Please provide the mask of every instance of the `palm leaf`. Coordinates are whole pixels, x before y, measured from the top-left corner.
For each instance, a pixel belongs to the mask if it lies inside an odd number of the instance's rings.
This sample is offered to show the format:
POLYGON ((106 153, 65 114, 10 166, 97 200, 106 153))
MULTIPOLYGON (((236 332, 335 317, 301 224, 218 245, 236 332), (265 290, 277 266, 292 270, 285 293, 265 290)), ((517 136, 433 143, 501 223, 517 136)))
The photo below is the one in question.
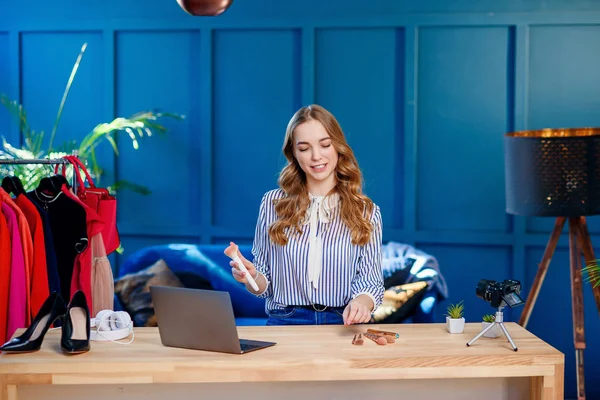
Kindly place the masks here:
POLYGON ((107 188, 113 193, 117 192, 124 189, 127 189, 132 191, 144 195, 148 195, 152 193, 147 187, 133 183, 129 181, 125 180, 119 180, 112 185, 107 188))
POLYGON ((582 268, 582 272, 585 277, 586 283, 591 283, 595 287, 600 286, 600 265, 597 260, 585 266, 587 267, 582 268))
POLYGON ((59 108, 55 122, 52 130, 48 147, 48 152, 52 151, 52 147, 58 126, 64 107, 69 92, 77 72, 82 59, 84 53, 87 47, 87 43, 84 43, 73 67, 60 103, 59 108))
POLYGON ((37 132, 32 130, 27 120, 27 114, 23 106, 16 101, 11 99, 5 94, 0 94, 0 103, 6 108, 10 115, 17 119, 19 126, 24 138, 25 148, 32 152, 33 154, 37 155, 41 154, 41 147, 44 136, 44 131, 37 132))
MULTIPOLYGON (((164 135, 168 129, 158 121, 168 118, 183 120, 184 116, 172 113, 145 111, 139 112, 127 117, 119 117, 110 122, 97 124, 79 143, 74 140, 64 142, 55 148, 53 146, 64 107, 88 43, 84 43, 74 64, 65 88, 54 124, 51 133, 47 151, 42 150, 44 131, 34 131, 29 125, 24 107, 4 94, 0 94, 0 102, 17 121, 24 140, 22 148, 9 143, 3 138, 0 158, 15 159, 58 158, 68 154, 76 153, 87 164, 92 176, 98 183, 103 173, 103 169, 98 163, 96 156, 96 148, 104 141, 108 142, 117 157, 119 153, 116 137, 119 133, 126 134, 130 139, 134 149, 139 149, 140 141, 155 134, 164 135)), ((26 190, 36 187, 41 178, 53 172, 49 165, 17 164, 19 165, 1 166, 0 172, 5 175, 17 175, 21 177, 26 190)), ((127 189, 143 194, 150 194, 148 188, 125 181, 120 181, 111 186, 112 190, 127 189)), ((71 171, 67 169, 67 179, 71 179, 71 171)))

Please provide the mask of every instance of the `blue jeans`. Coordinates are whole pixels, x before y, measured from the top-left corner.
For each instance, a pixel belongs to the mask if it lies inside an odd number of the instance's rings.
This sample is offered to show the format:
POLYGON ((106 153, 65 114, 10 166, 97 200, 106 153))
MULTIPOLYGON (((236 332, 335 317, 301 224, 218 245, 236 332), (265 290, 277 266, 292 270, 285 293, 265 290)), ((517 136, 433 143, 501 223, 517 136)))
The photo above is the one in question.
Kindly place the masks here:
POLYGON ((317 311, 312 308, 312 306, 286 306, 284 309, 267 310, 268 318, 266 325, 328 325, 343 324, 343 312, 345 307, 330 307, 323 311, 317 311))

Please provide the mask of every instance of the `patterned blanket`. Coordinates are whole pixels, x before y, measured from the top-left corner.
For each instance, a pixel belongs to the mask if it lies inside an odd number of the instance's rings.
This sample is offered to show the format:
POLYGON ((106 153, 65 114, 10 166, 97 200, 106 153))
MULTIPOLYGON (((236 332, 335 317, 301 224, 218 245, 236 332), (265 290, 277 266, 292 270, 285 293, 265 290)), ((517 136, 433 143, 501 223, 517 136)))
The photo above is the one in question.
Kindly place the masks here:
POLYGON ((448 289, 444 278, 440 270, 437 259, 433 256, 410 245, 396 242, 389 242, 386 244, 382 245, 383 261, 383 271, 384 279, 388 280, 400 272, 403 276, 404 283, 410 283, 420 281, 428 281, 433 288, 437 289, 439 300, 443 300, 448 298, 448 289))

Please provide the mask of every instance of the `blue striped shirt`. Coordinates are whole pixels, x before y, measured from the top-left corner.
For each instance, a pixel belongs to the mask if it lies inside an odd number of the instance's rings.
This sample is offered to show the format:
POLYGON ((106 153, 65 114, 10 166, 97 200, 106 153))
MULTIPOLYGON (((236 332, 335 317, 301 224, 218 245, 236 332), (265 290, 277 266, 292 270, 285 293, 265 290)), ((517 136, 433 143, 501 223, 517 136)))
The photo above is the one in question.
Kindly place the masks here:
POLYGON ((301 235, 292 234, 288 238, 288 243, 284 246, 273 243, 269 237, 268 228, 277 218, 273 201, 284 196, 284 192, 280 188, 267 192, 262 198, 252 251, 254 267, 266 278, 268 283, 265 290, 257 296, 266 299, 267 311, 291 305, 295 306, 316 304, 334 307, 345 307, 351 299, 361 294, 368 294, 375 302, 374 310, 382 303, 384 290, 382 267, 382 223, 380 209, 376 204, 370 219, 374 228, 370 242, 363 246, 352 244, 350 231, 343 222, 338 212, 335 212, 331 220, 325 223, 319 221, 317 231, 323 243, 322 264, 319 286, 316 290, 308 280, 309 224, 303 225, 301 235))

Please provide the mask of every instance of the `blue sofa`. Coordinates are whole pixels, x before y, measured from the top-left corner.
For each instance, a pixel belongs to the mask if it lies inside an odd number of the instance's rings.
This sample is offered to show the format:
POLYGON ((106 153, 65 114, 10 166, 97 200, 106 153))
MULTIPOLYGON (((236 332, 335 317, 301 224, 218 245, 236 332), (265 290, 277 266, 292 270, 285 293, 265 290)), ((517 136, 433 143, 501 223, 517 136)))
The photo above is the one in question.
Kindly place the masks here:
MULTIPOLYGON (((265 310, 265 301, 249 293, 244 286, 233 279, 228 257, 223 254, 224 245, 212 245, 168 244, 147 247, 137 251, 129 256, 121 266, 115 279, 144 269, 161 259, 165 262, 172 271, 179 276, 194 276, 198 278, 183 286, 199 288, 209 284, 212 289, 229 292, 237 325, 265 325, 267 317, 265 310)), ((434 322, 435 305, 438 297, 434 290, 425 295, 413 316, 403 322, 434 322)), ((251 245, 240 245, 240 251, 247 259, 252 260, 251 245)), ((115 295, 115 310, 121 310, 125 309, 117 295, 115 295)))

